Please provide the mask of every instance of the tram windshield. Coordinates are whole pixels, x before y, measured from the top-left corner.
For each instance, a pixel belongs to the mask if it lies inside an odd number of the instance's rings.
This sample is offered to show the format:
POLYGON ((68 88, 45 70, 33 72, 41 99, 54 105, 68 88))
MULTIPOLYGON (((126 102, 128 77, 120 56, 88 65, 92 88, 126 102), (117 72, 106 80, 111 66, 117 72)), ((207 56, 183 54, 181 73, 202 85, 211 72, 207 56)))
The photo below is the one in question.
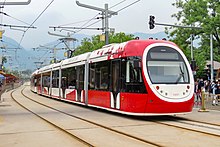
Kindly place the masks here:
POLYGON ((148 74, 150 79, 152 83, 157 84, 182 84, 189 83, 189 73, 186 66, 185 62, 179 52, 169 47, 163 46, 157 46, 159 47, 154 47, 148 52, 147 59, 147 64, 148 74))

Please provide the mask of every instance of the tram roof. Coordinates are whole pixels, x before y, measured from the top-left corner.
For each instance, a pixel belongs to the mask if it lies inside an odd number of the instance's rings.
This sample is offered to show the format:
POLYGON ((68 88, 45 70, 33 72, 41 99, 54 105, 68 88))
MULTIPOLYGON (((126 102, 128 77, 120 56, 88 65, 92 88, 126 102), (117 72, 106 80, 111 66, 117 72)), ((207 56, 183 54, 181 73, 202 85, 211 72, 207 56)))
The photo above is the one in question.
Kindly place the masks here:
POLYGON ((49 72, 53 66, 53 64, 52 64, 45 66, 41 68, 37 71, 39 71, 39 73, 45 72, 49 72))
POLYGON ((87 60, 89 55, 92 53, 90 52, 88 52, 83 54, 70 58, 66 59, 61 62, 62 67, 69 66, 67 65, 73 64, 78 62, 82 62, 87 60))
POLYGON ((36 70, 30 75, 32 76, 36 75, 39 71, 40 70, 36 70))
POLYGON ((97 61, 111 59, 124 57, 129 56, 138 56, 142 55, 146 47, 150 45, 150 44, 157 43, 166 43, 170 44, 175 45, 174 43, 168 41, 162 40, 156 40, 151 39, 147 40, 131 40, 126 42, 114 44, 111 44, 107 45, 100 49, 96 50, 91 53, 90 58, 89 56, 90 61, 95 62, 97 61))

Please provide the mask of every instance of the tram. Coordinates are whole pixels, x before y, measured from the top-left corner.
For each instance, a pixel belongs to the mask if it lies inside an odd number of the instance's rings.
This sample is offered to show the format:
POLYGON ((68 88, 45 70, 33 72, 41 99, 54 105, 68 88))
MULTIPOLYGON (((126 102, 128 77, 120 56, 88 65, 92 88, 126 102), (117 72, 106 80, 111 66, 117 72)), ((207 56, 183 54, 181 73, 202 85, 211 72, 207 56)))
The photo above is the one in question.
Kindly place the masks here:
POLYGON ((163 40, 133 40, 117 44, 111 44, 97 50, 66 59, 60 62, 43 67, 33 73, 31 77, 31 90, 36 93, 50 97, 83 105, 93 107, 104 109, 111 111, 129 115, 135 115, 139 116, 146 115, 169 115, 187 113, 192 111, 193 105, 194 81, 191 69, 186 57, 178 46, 171 42, 163 40))

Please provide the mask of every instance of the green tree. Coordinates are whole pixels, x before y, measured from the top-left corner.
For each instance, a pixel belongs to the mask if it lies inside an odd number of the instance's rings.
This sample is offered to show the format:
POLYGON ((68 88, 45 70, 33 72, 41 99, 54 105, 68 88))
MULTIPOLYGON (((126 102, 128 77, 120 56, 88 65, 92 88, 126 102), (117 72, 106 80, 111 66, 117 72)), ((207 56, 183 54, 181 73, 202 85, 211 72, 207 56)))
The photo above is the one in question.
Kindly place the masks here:
MULTIPOLYGON (((94 37, 93 35, 91 39, 87 38, 84 38, 81 43, 81 45, 77 47, 75 53, 74 51, 74 55, 78 55, 86 52, 90 52, 94 50, 102 48, 105 44, 105 42, 100 40, 100 36, 99 35, 95 35, 94 37)), ((134 39, 134 36, 131 34, 126 35, 125 33, 119 32, 121 33, 111 34, 110 33, 109 40, 110 44, 113 43, 119 43, 134 39)))
POLYGON ((203 29, 180 28, 172 27, 166 30, 166 32, 171 41, 172 41, 179 45, 183 50, 190 62, 191 59, 190 44, 190 37, 192 33, 194 36, 194 40, 201 40, 198 47, 193 47, 194 53, 194 58, 196 61, 199 68, 197 75, 200 76, 202 75, 202 72, 205 66, 205 61, 210 59, 210 34, 214 34, 213 35, 214 60, 220 61, 220 55, 219 57, 220 49, 220 13, 220 0, 176 0, 176 2, 172 5, 179 9, 177 13, 172 15, 172 17, 175 17, 179 23, 176 25, 187 26, 195 26, 200 27, 203 29))

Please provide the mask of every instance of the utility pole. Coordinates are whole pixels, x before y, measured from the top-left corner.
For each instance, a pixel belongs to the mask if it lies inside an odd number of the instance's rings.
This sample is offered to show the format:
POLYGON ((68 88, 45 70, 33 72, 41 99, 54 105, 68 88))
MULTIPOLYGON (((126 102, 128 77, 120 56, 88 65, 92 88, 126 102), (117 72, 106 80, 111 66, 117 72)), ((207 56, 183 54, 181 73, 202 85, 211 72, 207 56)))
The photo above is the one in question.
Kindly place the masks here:
POLYGON ((193 34, 189 35, 191 36, 191 60, 193 61, 194 60, 193 49, 193 34))
POLYGON ((108 4, 105 4, 105 40, 106 44, 105 42, 106 45, 109 44, 109 27, 108 14, 108 4))
POLYGON ((212 79, 210 79, 212 83, 214 76, 213 75, 214 71, 213 58, 213 35, 211 32, 210 37, 210 63, 211 61, 210 65, 211 73, 211 77, 210 78, 212 79))
POLYGON ((108 4, 105 4, 105 8, 104 9, 102 8, 97 7, 89 5, 83 4, 78 1, 76 1, 76 4, 79 6, 91 9, 98 11, 100 11, 102 12, 100 13, 105 15, 101 15, 105 17, 101 19, 104 19, 104 24, 106 25, 102 28, 105 30, 105 43, 106 45, 109 44, 109 19, 108 21, 109 17, 113 16, 111 15, 116 15, 119 13, 109 10, 108 9, 108 4))

